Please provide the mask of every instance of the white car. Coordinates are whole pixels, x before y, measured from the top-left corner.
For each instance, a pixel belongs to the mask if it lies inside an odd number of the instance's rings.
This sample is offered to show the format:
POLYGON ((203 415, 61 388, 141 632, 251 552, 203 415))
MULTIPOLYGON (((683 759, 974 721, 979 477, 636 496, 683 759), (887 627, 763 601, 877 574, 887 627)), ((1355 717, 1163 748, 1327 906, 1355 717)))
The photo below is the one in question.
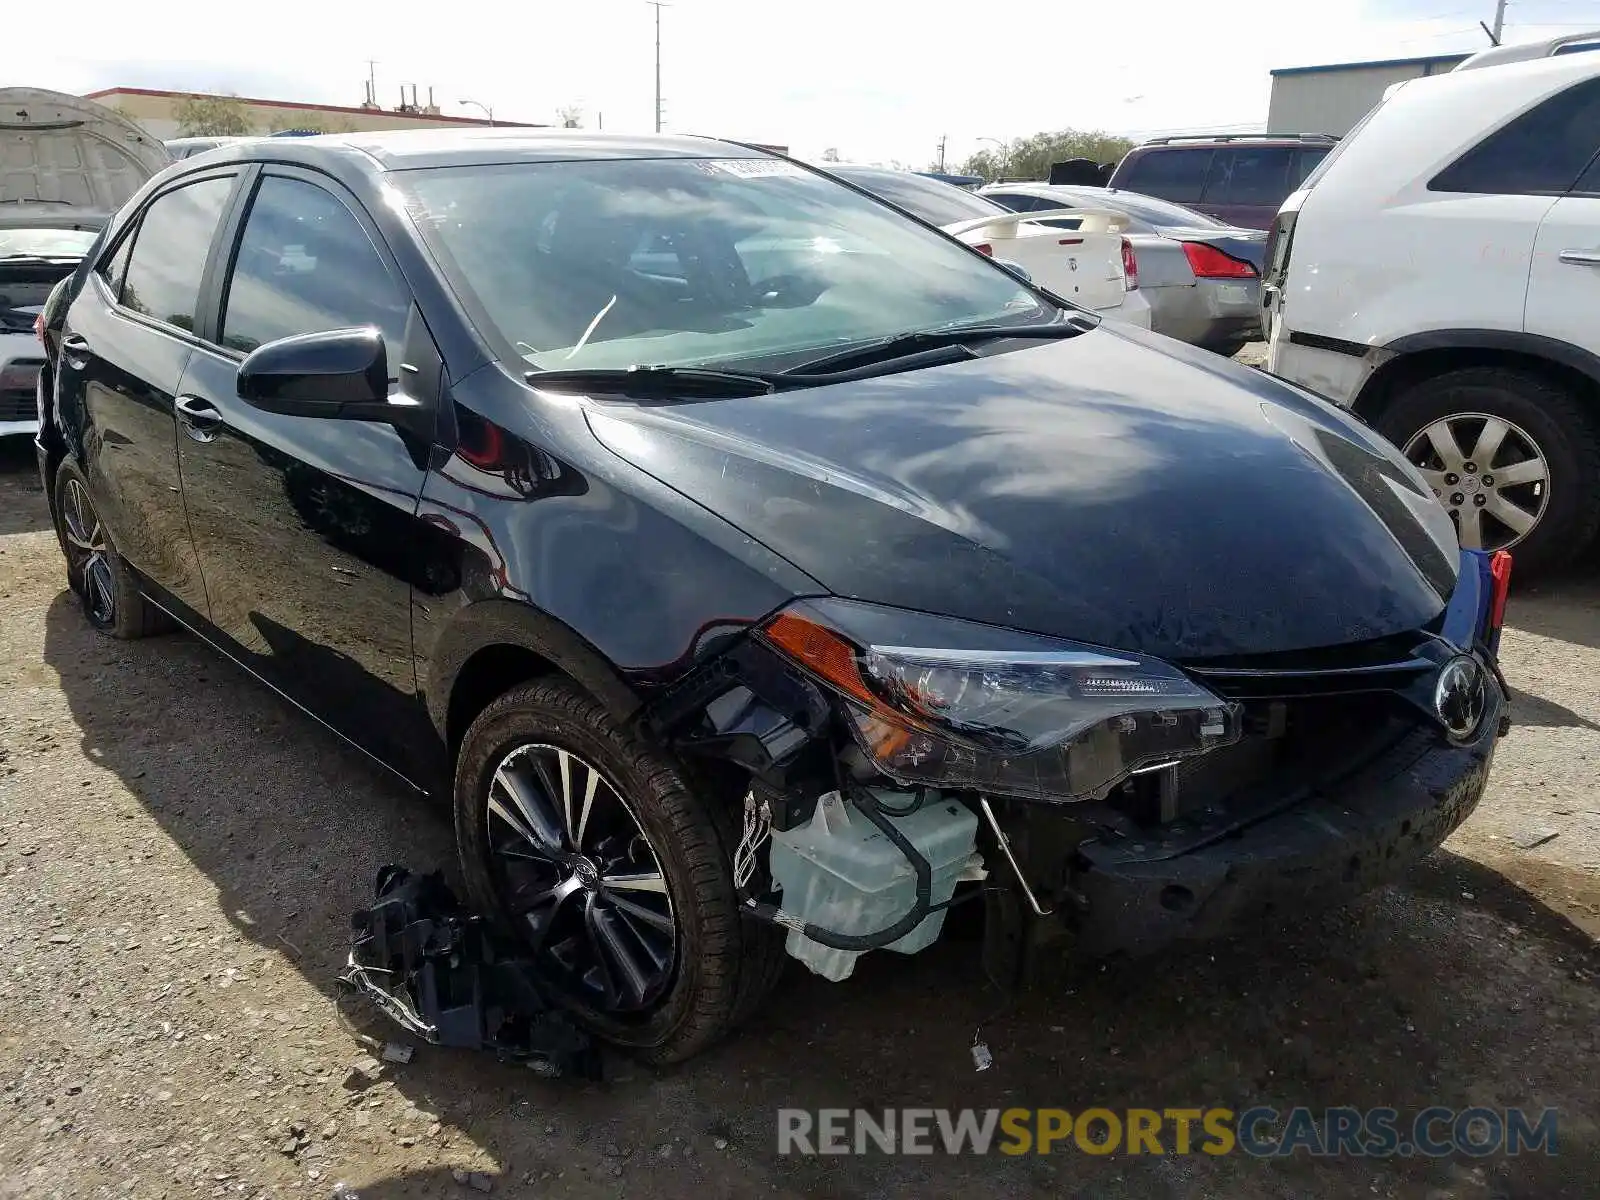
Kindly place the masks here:
POLYGON ((990 200, 930 177, 893 169, 827 164, 828 172, 908 212, 1000 261, 1018 266, 1036 284, 1103 317, 1149 329, 1151 325, 1151 305, 1139 291, 1137 268, 1128 232, 1131 220, 1123 213, 1107 210, 1064 207, 1056 212, 1017 214, 990 200), (1077 225, 1069 231, 1041 224, 1041 217, 1071 218, 1077 225))
POLYGON ((1600 529, 1600 185, 1600 54, 1572 54, 1411 80, 1391 90, 1282 207, 1270 235, 1263 292, 1269 371, 1355 410, 1401 447, 1454 518, 1462 545, 1487 550, 1515 547, 1519 572, 1556 566, 1585 551, 1600 529))
POLYGON ((53 287, 77 268, 108 218, 170 159, 160 143, 112 110, 75 96, 29 88, 0 88, 0 436, 33 434, 38 428, 36 385, 44 351, 34 331, 36 319, 53 287))

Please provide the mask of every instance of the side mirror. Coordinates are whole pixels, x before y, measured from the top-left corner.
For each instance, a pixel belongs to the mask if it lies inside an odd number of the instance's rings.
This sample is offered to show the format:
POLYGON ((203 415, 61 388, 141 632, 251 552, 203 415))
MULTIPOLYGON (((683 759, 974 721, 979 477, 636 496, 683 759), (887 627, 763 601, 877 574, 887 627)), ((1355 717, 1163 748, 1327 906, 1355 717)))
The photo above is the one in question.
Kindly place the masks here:
POLYGON ((432 408, 401 391, 390 396, 385 339, 379 329, 370 327, 342 329, 287 337, 260 346, 246 357, 238 371, 237 390, 241 399, 263 411, 301 417, 383 422, 430 442, 435 435, 432 408))
POLYGON ((1031 274, 1021 264, 1011 260, 995 259, 995 263, 1023 282, 1031 285, 1033 282, 1031 274))
POLYGON ((383 335, 375 328, 354 328, 292 336, 264 344, 246 356, 238 371, 237 390, 240 398, 261 410, 289 415, 333 419, 375 419, 367 409, 387 407, 388 391, 387 356, 383 335))

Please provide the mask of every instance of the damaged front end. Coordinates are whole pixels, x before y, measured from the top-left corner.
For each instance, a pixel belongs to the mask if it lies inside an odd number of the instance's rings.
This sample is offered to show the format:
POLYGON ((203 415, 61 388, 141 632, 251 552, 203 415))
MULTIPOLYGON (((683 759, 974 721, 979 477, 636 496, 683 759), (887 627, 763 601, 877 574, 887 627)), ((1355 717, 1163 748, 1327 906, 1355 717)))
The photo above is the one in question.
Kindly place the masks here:
POLYGON ((1021 972, 1027 948, 1047 934, 1068 933, 1086 953, 1143 953, 1350 896, 1384 881, 1439 844, 1477 805, 1503 719, 1505 693, 1495 662, 1510 559, 1464 552, 1459 581, 1444 613, 1416 632, 1303 653, 1172 663, 1137 654, 836 598, 797 601, 696 671, 649 710, 654 732, 686 755, 735 764, 750 778, 734 875, 747 915, 786 927, 789 953, 831 980, 848 976, 859 954, 882 947, 912 954, 938 939, 945 910, 965 898, 985 897, 990 971, 1021 972))

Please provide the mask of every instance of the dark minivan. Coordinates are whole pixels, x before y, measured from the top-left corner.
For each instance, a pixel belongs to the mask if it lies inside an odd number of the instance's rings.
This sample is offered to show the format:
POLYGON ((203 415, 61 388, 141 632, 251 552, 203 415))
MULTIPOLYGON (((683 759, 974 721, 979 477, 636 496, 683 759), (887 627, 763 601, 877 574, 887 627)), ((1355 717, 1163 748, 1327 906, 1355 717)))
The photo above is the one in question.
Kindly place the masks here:
POLYGON ((1156 138, 1132 149, 1117 165, 1107 186, 1149 195, 1187 206, 1227 223, 1248 228, 1268 229, 1285 197, 1296 190, 1337 141, 1332 135, 1309 134, 1296 136, 1221 135, 1156 138))
POLYGON ((655 1062, 694 1054, 754 1010, 790 956, 832 980, 879 947, 909 954, 936 941, 950 904, 983 904, 991 966, 1016 960, 1044 936, 1068 936, 1083 953, 1143 952, 1355 894, 1433 848, 1471 812, 1483 791, 1505 702, 1494 661, 1509 563, 1457 550, 1452 524, 1407 460, 1348 414, 1271 378, 1149 333, 1105 325, 861 190, 789 160, 712 140, 490 129, 250 141, 183 160, 139 191, 47 318, 38 458, 73 587, 91 624, 121 638, 186 626, 417 789, 453 798, 460 871, 474 905, 522 941, 548 993, 601 1035, 655 1062))

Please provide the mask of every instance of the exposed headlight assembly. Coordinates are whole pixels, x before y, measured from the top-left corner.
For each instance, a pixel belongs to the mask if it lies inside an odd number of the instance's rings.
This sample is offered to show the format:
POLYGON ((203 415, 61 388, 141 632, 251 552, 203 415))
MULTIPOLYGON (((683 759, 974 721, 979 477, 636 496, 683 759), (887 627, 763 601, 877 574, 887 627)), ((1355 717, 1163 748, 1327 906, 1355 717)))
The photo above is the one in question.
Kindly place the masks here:
POLYGON ((1100 795, 1129 775, 1238 741, 1241 729, 1241 708, 1219 698, 1169 664, 1145 656, 846 602, 797 604, 765 625, 764 638, 835 693, 857 744, 879 770, 898 781, 1033 799, 1078 800, 1100 795))

